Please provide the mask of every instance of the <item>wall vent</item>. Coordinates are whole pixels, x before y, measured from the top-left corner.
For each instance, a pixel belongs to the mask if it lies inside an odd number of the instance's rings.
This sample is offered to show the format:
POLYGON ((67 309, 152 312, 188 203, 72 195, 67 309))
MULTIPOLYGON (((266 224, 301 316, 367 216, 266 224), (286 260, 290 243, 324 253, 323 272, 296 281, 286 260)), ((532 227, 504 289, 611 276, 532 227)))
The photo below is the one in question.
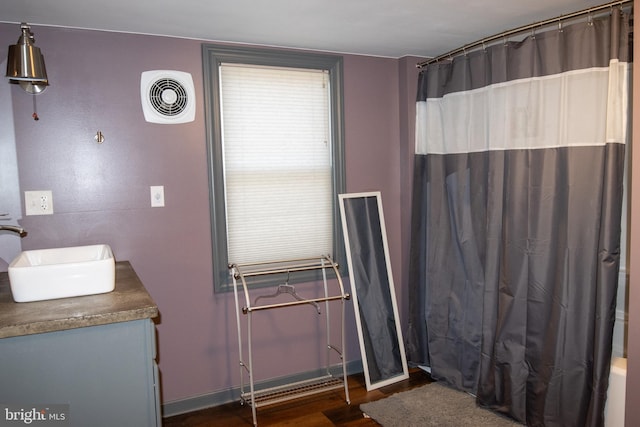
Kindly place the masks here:
POLYGON ((195 117, 195 91, 191 74, 185 72, 168 70, 152 70, 141 73, 141 102, 145 120, 152 123, 173 124, 191 122, 195 117))

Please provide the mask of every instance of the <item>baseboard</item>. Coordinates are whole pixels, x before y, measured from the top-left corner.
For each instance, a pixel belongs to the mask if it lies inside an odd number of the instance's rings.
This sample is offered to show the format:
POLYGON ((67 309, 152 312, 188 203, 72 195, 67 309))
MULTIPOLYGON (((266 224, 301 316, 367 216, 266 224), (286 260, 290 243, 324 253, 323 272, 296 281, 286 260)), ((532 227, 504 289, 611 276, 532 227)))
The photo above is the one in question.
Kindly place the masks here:
MULTIPOLYGON (((240 390, 239 386, 233 388, 205 394, 184 399, 167 402, 162 405, 162 417, 169 417, 195 411, 217 406, 235 401, 239 401, 240 390)), ((263 388, 274 387, 299 381, 302 381, 320 376, 326 373, 324 369, 316 370, 278 378, 259 382, 255 384, 256 388, 263 388)), ((347 362, 347 375, 351 375, 364 372, 361 360, 355 361, 347 362)), ((337 365, 331 368, 331 372, 341 372, 341 365, 337 365)), ((248 387, 245 384, 245 391, 248 387)))

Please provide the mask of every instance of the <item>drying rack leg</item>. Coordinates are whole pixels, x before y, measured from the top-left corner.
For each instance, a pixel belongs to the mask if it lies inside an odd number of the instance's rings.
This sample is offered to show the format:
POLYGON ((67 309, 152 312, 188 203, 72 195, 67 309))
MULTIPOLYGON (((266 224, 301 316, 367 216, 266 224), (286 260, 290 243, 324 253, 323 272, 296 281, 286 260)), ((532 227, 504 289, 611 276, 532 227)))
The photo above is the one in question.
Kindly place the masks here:
POLYGON ((248 349, 249 371, 249 376, 251 399, 251 407, 252 411, 253 423, 254 427, 258 426, 257 425, 257 417, 255 395, 254 379, 253 370, 252 347, 252 314, 250 311, 247 315, 248 341, 248 349))
POLYGON ((342 363, 345 398, 347 404, 350 404, 350 397, 349 393, 347 371, 346 367, 345 350, 346 346, 345 331, 345 301, 344 298, 341 302, 341 341, 342 351, 340 356, 342 363))

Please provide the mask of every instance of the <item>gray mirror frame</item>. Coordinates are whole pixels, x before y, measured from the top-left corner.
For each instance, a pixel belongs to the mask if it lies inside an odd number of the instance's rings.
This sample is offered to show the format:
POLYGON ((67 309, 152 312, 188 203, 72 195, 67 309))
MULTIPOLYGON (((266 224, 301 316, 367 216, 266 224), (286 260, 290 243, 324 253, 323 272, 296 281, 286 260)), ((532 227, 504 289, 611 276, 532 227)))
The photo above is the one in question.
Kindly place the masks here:
POLYGON ((399 319, 387 240, 381 196, 380 192, 340 194, 339 201, 348 267, 363 366, 367 392, 409 378, 404 345, 399 319), (369 261, 369 267, 373 262, 373 271, 367 270, 367 274, 360 274, 364 264, 360 261, 369 261), (381 313, 386 315, 381 324, 374 323, 381 313), (370 336, 376 334, 376 343, 381 343, 374 348, 370 336), (357 207, 364 207, 363 215, 357 215, 357 207))

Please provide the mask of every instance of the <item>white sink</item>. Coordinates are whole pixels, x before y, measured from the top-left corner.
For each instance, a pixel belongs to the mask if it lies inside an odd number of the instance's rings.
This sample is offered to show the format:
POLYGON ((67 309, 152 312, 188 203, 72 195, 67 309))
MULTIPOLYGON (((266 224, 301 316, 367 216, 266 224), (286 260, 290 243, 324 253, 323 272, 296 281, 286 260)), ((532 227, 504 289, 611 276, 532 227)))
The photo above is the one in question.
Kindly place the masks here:
POLYGON ((9 264, 8 271, 10 285, 14 301, 19 302, 25 302, 46 300, 104 293, 113 291, 115 287, 115 262, 111 248, 107 245, 91 245, 72 247, 23 251, 9 264))

